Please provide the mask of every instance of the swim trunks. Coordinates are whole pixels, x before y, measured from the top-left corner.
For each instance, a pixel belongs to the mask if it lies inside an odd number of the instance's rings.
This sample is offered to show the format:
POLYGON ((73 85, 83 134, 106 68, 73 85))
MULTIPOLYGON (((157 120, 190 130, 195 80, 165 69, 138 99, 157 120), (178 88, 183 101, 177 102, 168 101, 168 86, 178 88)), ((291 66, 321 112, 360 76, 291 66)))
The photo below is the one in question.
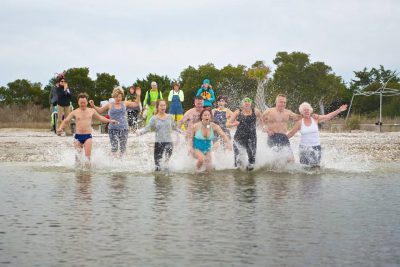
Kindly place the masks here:
POLYGON ((92 135, 90 134, 76 134, 75 133, 74 138, 77 140, 82 144, 84 144, 86 140, 92 138, 92 135))
POLYGON ((267 140, 268 145, 270 148, 275 147, 290 147, 290 143, 288 138, 286 134, 278 133, 276 133, 268 137, 268 142, 267 140))

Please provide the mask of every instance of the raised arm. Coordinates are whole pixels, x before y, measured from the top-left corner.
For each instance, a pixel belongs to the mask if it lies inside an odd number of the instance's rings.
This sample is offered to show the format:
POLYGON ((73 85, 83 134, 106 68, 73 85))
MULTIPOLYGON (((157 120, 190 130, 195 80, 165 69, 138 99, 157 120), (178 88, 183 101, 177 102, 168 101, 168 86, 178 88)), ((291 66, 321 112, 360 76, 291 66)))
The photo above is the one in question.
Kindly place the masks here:
POLYGON ((341 107, 334 111, 326 115, 319 115, 318 120, 318 122, 322 122, 327 121, 333 118, 339 114, 340 113, 346 110, 347 110, 347 105, 345 104, 346 105, 342 105, 341 107))
POLYGON ((301 120, 300 120, 296 121, 296 122, 293 128, 287 133, 287 137, 290 138, 292 137, 300 130, 301 126, 301 120))
POLYGON ((109 103, 105 105, 102 107, 98 107, 94 105, 94 101, 92 100, 90 100, 89 103, 91 107, 95 109, 99 114, 100 112, 100 114, 105 112, 105 111, 109 110, 110 106, 111 108, 111 103, 109 103))

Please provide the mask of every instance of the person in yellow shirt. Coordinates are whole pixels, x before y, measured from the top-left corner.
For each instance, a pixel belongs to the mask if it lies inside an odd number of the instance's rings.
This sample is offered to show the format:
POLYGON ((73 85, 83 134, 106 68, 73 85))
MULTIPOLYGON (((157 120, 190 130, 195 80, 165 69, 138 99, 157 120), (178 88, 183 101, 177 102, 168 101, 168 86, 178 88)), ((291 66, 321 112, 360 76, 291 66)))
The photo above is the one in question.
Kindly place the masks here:
POLYGON ((155 113, 156 111, 156 101, 159 99, 163 99, 162 93, 161 92, 158 88, 157 82, 153 81, 151 83, 151 89, 146 92, 145 98, 143 104, 143 113, 146 114, 146 126, 148 125, 151 118, 155 113))

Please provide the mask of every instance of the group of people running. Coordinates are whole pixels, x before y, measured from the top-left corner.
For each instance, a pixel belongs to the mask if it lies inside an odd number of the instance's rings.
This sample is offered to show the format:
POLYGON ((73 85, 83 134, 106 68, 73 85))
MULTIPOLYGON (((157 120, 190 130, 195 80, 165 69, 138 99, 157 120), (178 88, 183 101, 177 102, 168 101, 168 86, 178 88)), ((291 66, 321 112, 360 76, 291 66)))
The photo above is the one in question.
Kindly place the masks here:
MULTIPOLYGON (((234 151, 234 166, 238 168, 254 169, 257 147, 257 127, 267 134, 267 143, 270 148, 278 152, 285 150, 290 151, 287 161, 292 163, 294 159, 289 140, 299 130, 301 134, 299 152, 300 163, 310 166, 320 166, 321 152, 318 124, 331 119, 348 108, 344 104, 337 110, 326 115, 313 114, 313 110, 310 104, 305 102, 300 105, 298 114, 286 109, 286 96, 281 94, 276 97, 275 106, 262 112, 253 105, 252 99, 247 97, 242 100, 239 108, 233 112, 226 107, 226 99, 222 96, 215 98, 209 80, 205 79, 194 100, 194 107, 183 113, 182 103, 184 99, 183 93, 179 88, 179 84, 174 84, 167 101, 162 96, 155 82, 151 82, 152 89, 146 92, 143 104, 143 111, 146 115, 146 126, 136 132, 137 137, 151 131, 155 132, 154 154, 155 170, 160 171, 168 162, 173 152, 174 146, 172 134, 185 134, 188 151, 196 160, 196 168, 209 170, 213 170, 212 153, 217 147, 234 151), (288 125, 290 120, 296 121, 294 127, 288 132, 288 125), (230 132, 230 127, 237 127, 232 139, 230 132), (217 107, 212 109, 212 104, 216 99, 217 107), (167 103, 171 104, 170 109, 167 113, 167 103), (247 162, 242 161, 247 153, 247 162)), ((90 159, 92 144, 92 121, 93 117, 104 123, 109 123, 109 135, 112 153, 121 155, 125 153, 128 136, 128 128, 127 109, 140 111, 142 107, 140 100, 141 90, 134 90, 135 96, 134 100, 124 100, 124 90, 120 87, 115 87, 112 94, 114 101, 98 108, 85 92, 78 95, 78 108, 72 111, 62 122, 56 132, 61 133, 71 119, 75 116, 76 128, 74 144, 78 151, 84 150, 86 158, 90 159), (109 118, 98 115, 108 111, 109 118)))

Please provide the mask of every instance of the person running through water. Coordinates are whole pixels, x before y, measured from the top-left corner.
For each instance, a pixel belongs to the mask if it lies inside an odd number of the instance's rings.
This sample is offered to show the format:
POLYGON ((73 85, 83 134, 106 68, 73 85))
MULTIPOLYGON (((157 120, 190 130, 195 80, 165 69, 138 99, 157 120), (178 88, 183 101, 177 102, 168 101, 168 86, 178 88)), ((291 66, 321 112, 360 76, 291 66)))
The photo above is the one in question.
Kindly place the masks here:
POLYGON ((155 171, 159 171, 162 169, 161 162, 164 157, 166 164, 173 153, 173 143, 171 133, 173 130, 179 132, 177 128, 172 116, 166 113, 167 105, 165 100, 161 99, 156 101, 156 113, 150 120, 149 124, 145 127, 142 130, 138 131, 138 135, 142 135, 150 131, 155 131, 154 157, 155 167, 155 171))
POLYGON ((204 164, 208 172, 213 169, 211 153, 212 152, 213 140, 215 136, 215 133, 217 133, 224 139, 226 146, 228 150, 232 150, 232 146, 228 137, 219 126, 211 121, 211 113, 208 109, 204 109, 200 114, 200 122, 195 123, 192 127, 189 138, 188 137, 189 154, 191 154, 197 159, 196 166, 198 171, 204 164))
MULTIPOLYGON (((133 127, 135 124, 137 128, 137 124, 138 116, 141 111, 141 107, 140 100, 139 101, 139 106, 132 108, 127 108, 127 112, 128 124, 129 127, 133 127)), ((125 101, 130 102, 137 102, 137 92, 140 91, 141 93, 141 89, 140 86, 131 86, 129 89, 127 94, 125 98, 125 101)))
POLYGON ((118 150, 119 145, 120 156, 124 154, 126 150, 126 146, 128 137, 128 124, 126 116, 126 108, 134 108, 140 106, 140 92, 137 92, 137 97, 136 102, 130 102, 122 100, 124 96, 124 90, 119 86, 113 89, 112 96, 114 100, 113 103, 108 103, 102 107, 95 106, 93 100, 89 101, 90 105, 100 114, 108 111, 110 118, 118 121, 118 124, 114 125, 109 125, 108 132, 111 145, 111 152, 115 155, 118 150))
POLYGON ((300 163, 312 167, 319 167, 321 158, 321 151, 320 138, 319 133, 318 124, 322 122, 328 121, 347 109, 347 105, 343 105, 338 109, 326 115, 319 115, 317 120, 311 116, 313 109, 309 103, 303 102, 299 107, 299 111, 302 116, 301 120, 297 121, 292 130, 287 133, 288 138, 291 138, 296 132, 300 131, 301 135, 299 149, 299 153, 300 163))
POLYGON ((173 84, 173 88, 169 93, 168 100, 170 103, 169 112, 167 113, 171 114, 175 122, 177 123, 182 119, 183 115, 183 109, 182 104, 184 100, 184 94, 182 90, 181 91, 180 86, 177 82, 173 84))
MULTIPOLYGON (((218 108, 213 109, 212 112, 214 122, 220 126, 221 128, 230 139, 231 137, 230 132, 226 125, 228 120, 230 119, 233 113, 230 109, 225 107, 226 102, 224 98, 225 97, 219 96, 217 99, 218 108)), ((216 138, 219 143, 224 147, 224 143, 222 138, 216 134, 216 138)))
POLYGON ((177 127, 178 127, 179 130, 185 122, 186 126, 186 137, 190 136, 190 132, 193 127, 192 126, 196 123, 200 121, 200 114, 203 109, 203 105, 204 99, 200 96, 196 96, 194 100, 194 107, 185 112, 184 116, 183 117, 178 123, 177 127))
POLYGON ((234 146, 234 158, 235 160, 234 164, 237 168, 243 166, 242 157, 243 150, 246 150, 248 158, 248 164, 246 169, 250 171, 254 169, 257 147, 257 138, 256 129, 257 121, 258 119, 261 126, 262 124, 262 115, 260 111, 256 108, 252 108, 252 99, 247 97, 242 100, 242 108, 235 111, 230 119, 227 124, 229 127, 233 126, 237 126, 237 129, 235 133, 233 142, 234 146))
POLYGON ((211 85, 209 79, 205 79, 201 88, 197 90, 196 96, 201 96, 204 100, 204 105, 203 103, 204 108, 211 110, 213 103, 215 100, 215 95, 211 85))
POLYGON ((297 121, 301 119, 301 115, 295 113, 290 110, 286 109, 286 96, 282 94, 278 94, 276 98, 276 106, 272 108, 267 109, 262 115, 264 124, 267 124, 268 127, 263 130, 268 133, 268 138, 267 143, 270 148, 279 153, 284 153, 284 155, 287 159, 287 162, 294 162, 294 158, 293 153, 290 147, 290 143, 288 138, 286 134, 289 120, 297 121))
POLYGON ((146 92, 145 98, 143 104, 143 113, 146 114, 146 126, 147 126, 151 118, 155 112, 156 110, 156 101, 159 99, 163 99, 162 93, 161 92, 158 88, 156 81, 152 81, 151 84, 151 89, 146 92))
POLYGON ((92 122, 93 118, 94 118, 104 123, 109 123, 114 124, 118 123, 116 120, 108 119, 100 115, 93 109, 87 107, 88 101, 88 95, 85 93, 80 93, 77 100, 79 108, 74 110, 63 120, 61 124, 57 130, 57 133, 61 133, 65 127, 69 123, 72 118, 75 118, 76 124, 76 130, 74 136, 74 146, 79 153, 83 150, 86 158, 90 161, 92 146, 92 122))

